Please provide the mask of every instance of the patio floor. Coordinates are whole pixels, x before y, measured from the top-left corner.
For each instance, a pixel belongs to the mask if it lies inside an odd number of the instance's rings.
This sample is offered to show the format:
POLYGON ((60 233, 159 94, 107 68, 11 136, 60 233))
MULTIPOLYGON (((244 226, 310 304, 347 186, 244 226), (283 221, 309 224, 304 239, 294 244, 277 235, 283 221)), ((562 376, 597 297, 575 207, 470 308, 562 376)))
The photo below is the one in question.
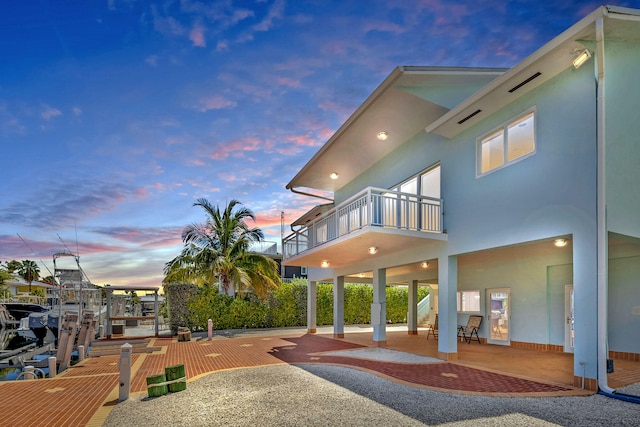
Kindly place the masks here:
MULTIPOLYGON (((0 383, 0 392, 3 397, 3 414, 0 425, 20 426, 101 425, 118 401, 119 391, 119 347, 127 341, 133 345, 131 393, 146 393, 146 377, 163 372, 165 367, 183 363, 188 382, 215 371, 282 364, 328 363, 361 369, 400 383, 447 392, 493 396, 559 396, 592 394, 573 386, 572 355, 560 353, 540 352, 476 343, 459 343, 459 360, 455 362, 411 363, 355 357, 333 352, 371 347, 372 334, 369 329, 352 329, 345 334, 345 339, 335 339, 325 328, 314 334, 307 334, 302 330, 276 330, 260 333, 242 332, 216 336, 210 341, 205 338, 195 338, 188 342, 177 342, 176 338, 155 338, 129 337, 124 340, 98 341, 91 347, 91 356, 52 379, 0 383)), ((406 330, 388 330, 386 348, 429 357, 437 357, 437 343, 422 331, 417 335, 408 335, 406 330)), ((619 379, 612 374, 610 384, 615 387, 616 381, 621 385, 640 381, 640 363, 616 361, 616 372, 621 372, 619 379)))

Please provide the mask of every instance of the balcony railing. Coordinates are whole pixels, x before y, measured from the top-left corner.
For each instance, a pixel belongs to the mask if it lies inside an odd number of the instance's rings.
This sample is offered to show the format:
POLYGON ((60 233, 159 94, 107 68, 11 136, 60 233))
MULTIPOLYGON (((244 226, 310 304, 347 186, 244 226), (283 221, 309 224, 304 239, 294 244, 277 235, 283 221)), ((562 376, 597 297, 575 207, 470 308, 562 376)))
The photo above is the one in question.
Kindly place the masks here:
POLYGON ((287 258, 304 252, 368 226, 391 228, 402 230, 436 233, 442 233, 443 216, 443 200, 409 193, 405 193, 369 187, 317 218, 308 225, 288 236, 283 242, 283 256, 287 258))

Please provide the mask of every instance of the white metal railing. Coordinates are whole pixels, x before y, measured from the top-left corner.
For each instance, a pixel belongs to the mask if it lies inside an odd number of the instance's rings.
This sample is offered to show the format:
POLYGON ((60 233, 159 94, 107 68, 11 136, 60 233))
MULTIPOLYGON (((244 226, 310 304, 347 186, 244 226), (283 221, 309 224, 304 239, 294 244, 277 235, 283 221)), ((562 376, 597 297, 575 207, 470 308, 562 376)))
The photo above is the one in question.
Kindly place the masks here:
POLYGON ((283 244, 283 258, 291 257, 368 226, 372 226, 433 233, 441 233, 443 221, 443 200, 435 198, 371 187, 368 187, 316 219, 308 225, 298 230, 284 239, 283 244))

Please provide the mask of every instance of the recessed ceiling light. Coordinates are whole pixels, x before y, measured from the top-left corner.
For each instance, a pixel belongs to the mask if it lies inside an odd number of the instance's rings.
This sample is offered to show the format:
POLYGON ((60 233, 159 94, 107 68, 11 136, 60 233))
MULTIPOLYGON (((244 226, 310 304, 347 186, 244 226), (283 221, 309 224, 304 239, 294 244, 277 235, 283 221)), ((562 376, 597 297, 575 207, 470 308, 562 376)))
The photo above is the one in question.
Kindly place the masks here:
POLYGON ((381 131, 377 133, 377 139, 381 140, 382 141, 386 140, 388 137, 388 132, 386 131, 381 131))
POLYGON ((371 254, 376 254, 378 250, 378 248, 373 246, 368 248, 368 252, 371 254))
POLYGON ((555 239, 553 242, 555 246, 559 247, 563 247, 567 245, 568 242, 567 239, 555 239))
POLYGON ((428 268, 429 265, 428 262, 424 261, 426 262, 422 262, 421 265, 421 267, 425 269, 428 268))
POLYGON ((321 267, 326 268, 329 266, 329 262, 327 261, 322 261, 321 263, 321 267))
POLYGON ((358 276, 360 278, 364 278, 365 277, 364 273, 359 273, 358 276))
POLYGON ((338 179, 339 175, 338 173, 334 172, 333 171, 330 175, 330 178, 334 180, 338 179))

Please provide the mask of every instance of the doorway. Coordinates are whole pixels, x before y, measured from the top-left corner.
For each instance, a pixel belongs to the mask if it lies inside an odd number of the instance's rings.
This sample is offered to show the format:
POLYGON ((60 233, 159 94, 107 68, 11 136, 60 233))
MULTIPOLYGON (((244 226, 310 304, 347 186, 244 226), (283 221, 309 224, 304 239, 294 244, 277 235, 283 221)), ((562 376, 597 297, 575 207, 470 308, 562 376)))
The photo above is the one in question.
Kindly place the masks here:
POLYGON ((510 288, 498 288, 496 289, 487 289, 487 316, 489 323, 489 332, 487 340, 488 344, 510 345, 510 320, 511 316, 510 309, 510 288))
POLYGON ((573 285, 565 285, 565 306, 564 310, 565 318, 564 348, 564 352, 570 353, 574 352, 575 339, 574 326, 574 289, 573 285))

